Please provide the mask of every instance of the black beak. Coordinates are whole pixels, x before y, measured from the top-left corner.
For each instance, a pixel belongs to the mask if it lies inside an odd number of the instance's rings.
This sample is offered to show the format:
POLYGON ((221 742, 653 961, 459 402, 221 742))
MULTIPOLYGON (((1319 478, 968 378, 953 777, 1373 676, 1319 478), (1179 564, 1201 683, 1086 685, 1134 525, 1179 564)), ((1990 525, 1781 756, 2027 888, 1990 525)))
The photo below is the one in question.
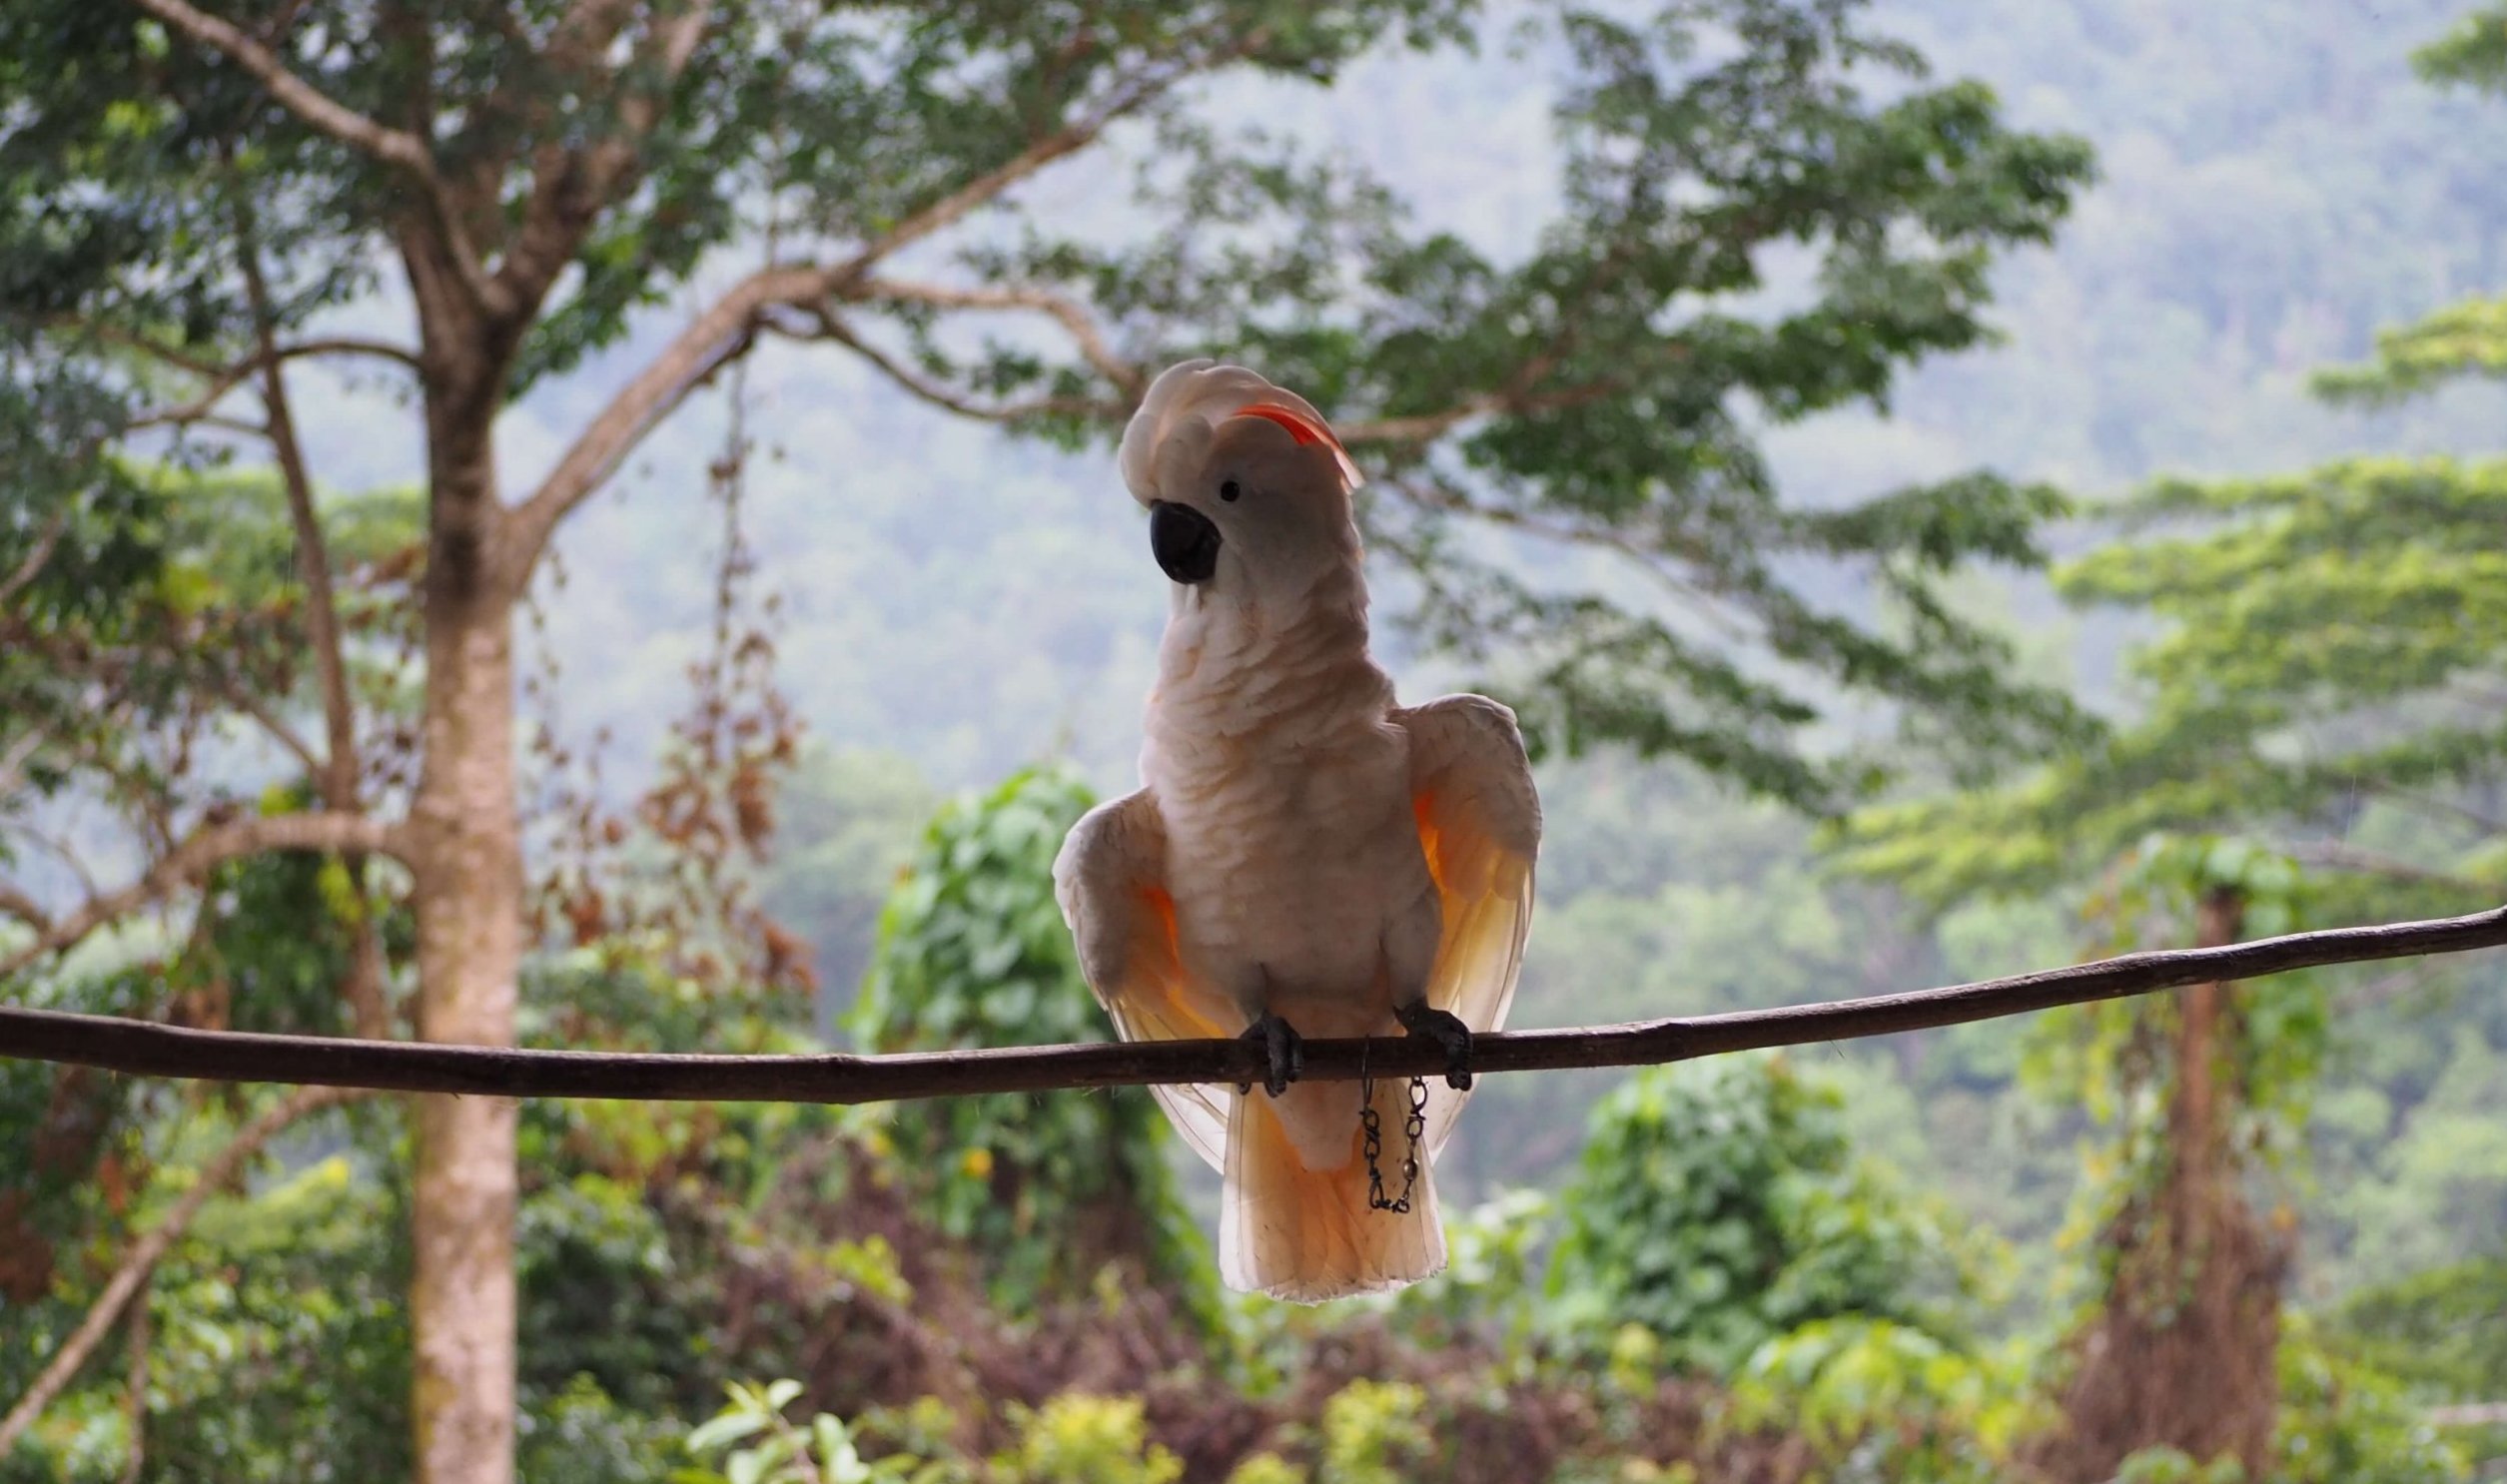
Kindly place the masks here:
POLYGON ((1160 501, 1151 505, 1150 535, 1153 553, 1161 569, 1176 583, 1191 585, 1207 582, 1214 575, 1223 536, 1213 521, 1199 511, 1182 504, 1160 501))

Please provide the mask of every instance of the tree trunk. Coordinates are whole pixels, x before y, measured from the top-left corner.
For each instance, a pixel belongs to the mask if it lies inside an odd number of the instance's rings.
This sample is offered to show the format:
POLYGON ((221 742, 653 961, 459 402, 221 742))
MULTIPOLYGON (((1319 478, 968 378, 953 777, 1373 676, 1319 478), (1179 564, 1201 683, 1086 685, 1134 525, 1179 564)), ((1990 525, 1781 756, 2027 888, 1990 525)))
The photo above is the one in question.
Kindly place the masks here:
MULTIPOLYGON (((2288 1253, 2259 1223, 2242 1190, 2243 1167, 2234 1140, 2234 1112, 2242 1091, 2229 1073, 2238 1029, 2236 987, 2212 982, 2182 991, 2168 1049, 2174 1072, 2165 1121, 2163 1163, 2154 1186, 2128 1198, 2101 1238, 2115 1272, 2103 1309, 2076 1341, 2080 1364, 2063 1400, 2065 1425, 2033 1452, 2039 1470, 2065 1484, 2090 1484, 2112 1478, 2121 1459, 2140 1448, 2171 1445, 2199 1462, 2233 1456, 2251 1480, 2267 1477, 2276 1422, 2280 1284, 2288 1253)), ((2207 894, 2197 906, 2197 947, 2235 943, 2241 934, 2243 898, 2224 888, 2207 894)))
MULTIPOLYGON (((418 978, 415 1033, 424 1041, 504 1046, 514 1042, 517 973, 522 947, 522 874, 515 788, 511 592, 496 564, 497 507, 488 432, 496 400, 475 375, 429 383, 430 533, 424 604, 426 678, 422 770, 412 813, 418 978)), ((517 1104, 504 1098, 418 1096, 411 1317, 415 1344, 413 1415, 419 1484, 506 1484, 513 1474, 516 1296, 514 1253, 517 1104)))

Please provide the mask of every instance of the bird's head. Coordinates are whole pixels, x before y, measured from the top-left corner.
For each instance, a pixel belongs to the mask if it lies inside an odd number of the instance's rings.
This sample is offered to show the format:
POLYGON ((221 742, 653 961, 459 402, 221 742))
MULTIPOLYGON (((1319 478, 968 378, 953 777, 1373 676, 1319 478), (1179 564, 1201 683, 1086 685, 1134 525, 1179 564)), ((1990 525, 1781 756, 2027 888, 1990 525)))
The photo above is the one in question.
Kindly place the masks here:
POLYGON ((1149 509, 1152 552, 1163 571, 1179 585, 1256 599, 1299 595, 1334 573, 1354 570, 1361 554, 1349 496, 1362 477, 1322 416, 1304 399, 1242 368, 1198 360, 1176 365, 1158 377, 1124 432, 1120 469, 1133 495, 1149 509))

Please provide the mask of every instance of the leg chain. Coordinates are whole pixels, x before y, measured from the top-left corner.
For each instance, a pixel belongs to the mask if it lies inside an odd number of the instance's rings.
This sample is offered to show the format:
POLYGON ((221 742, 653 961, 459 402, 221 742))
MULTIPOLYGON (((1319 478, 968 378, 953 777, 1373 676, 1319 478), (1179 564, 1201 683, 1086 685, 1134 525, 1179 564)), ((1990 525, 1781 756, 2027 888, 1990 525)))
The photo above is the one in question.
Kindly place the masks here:
POLYGON ((1402 1182, 1399 1196, 1387 1198, 1382 1167, 1380 1118, 1372 1103, 1373 1081, 1361 1068, 1361 1112, 1362 1145, 1368 1177, 1370 1209, 1401 1214, 1412 1210, 1412 1196, 1418 1174, 1428 1093, 1425 1077, 1413 1076, 1409 1081, 1409 1107, 1404 1125, 1407 1147, 1401 1166, 1402 1182))

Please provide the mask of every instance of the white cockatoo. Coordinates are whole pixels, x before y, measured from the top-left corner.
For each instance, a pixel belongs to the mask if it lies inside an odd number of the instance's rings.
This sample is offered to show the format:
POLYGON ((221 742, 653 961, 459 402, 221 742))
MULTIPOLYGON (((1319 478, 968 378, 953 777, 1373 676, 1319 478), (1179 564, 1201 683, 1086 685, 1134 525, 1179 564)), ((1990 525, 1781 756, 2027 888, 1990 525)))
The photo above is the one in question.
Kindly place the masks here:
MULTIPOLYGON (((1514 714, 1491 699, 1463 694, 1404 709, 1368 651, 1367 595, 1350 495, 1361 475, 1313 406, 1249 370, 1203 360, 1176 365, 1154 382, 1121 441, 1120 472, 1149 515, 1151 552, 1173 584, 1157 684, 1148 701, 1141 790, 1096 808, 1074 827, 1055 866, 1057 893, 1087 980, 1126 1040, 1252 1037, 1265 1048, 1265 1089, 1187 1085, 1154 1090, 1182 1136, 1225 1175, 1220 1261, 1230 1286, 1307 1302, 1401 1286, 1440 1270, 1446 1249, 1426 1162, 1448 1133, 1467 1090, 1470 1035, 1501 1027, 1514 991, 1532 907, 1540 809, 1514 714), (1430 1089, 1408 1210, 1372 1205, 1357 1082, 1295 1083, 1299 1037, 1368 1037, 1397 1031, 1432 1037, 1445 1049, 1448 1077, 1430 1089)), ((1375 1085, 1382 1163, 1397 1192, 1411 1099, 1405 1079, 1375 1085)))

